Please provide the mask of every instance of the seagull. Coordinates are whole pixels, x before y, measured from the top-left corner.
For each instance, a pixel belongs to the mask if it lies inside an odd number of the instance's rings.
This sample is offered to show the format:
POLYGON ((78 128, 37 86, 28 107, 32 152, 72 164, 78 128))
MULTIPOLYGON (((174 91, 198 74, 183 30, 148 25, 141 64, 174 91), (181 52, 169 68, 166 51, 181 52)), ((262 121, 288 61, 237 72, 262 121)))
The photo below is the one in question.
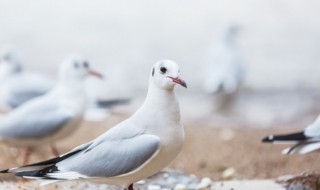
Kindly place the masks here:
POLYGON ((129 190, 133 190, 133 183, 150 176, 158 172, 171 163, 181 150, 184 142, 184 131, 180 116, 179 102, 175 93, 174 88, 176 84, 187 87, 186 83, 179 76, 179 67, 175 62, 168 60, 161 60, 154 65, 150 73, 149 87, 147 95, 145 100, 141 107, 129 118, 118 124, 94 140, 85 144, 79 146, 65 154, 53 159, 38 163, 1 171, 1 173, 14 173, 18 176, 34 179, 43 180, 41 184, 43 185, 60 181, 75 180, 89 180, 95 182, 106 183, 120 186, 129 190))
MULTIPOLYGON (((63 62, 59 70, 58 83, 51 91, 44 95, 33 99, 27 102, 11 112, 5 115, 1 115, 0 120, 0 143, 3 143, 24 149, 24 164, 28 163, 29 157, 35 147, 47 144, 51 144, 52 153, 56 156, 59 154, 53 143, 73 133, 78 127, 82 119, 85 108, 86 101, 86 97, 83 85, 83 79, 89 74, 102 77, 100 74, 94 71, 90 70, 88 62, 80 56, 72 56, 63 62)), ((22 85, 25 81, 21 81, 22 85)))
MULTIPOLYGON (((57 82, 54 79, 47 75, 35 72, 26 71, 23 67, 21 60, 14 49, 10 48, 6 48, 1 52, 0 57, 0 107, 5 111, 9 111, 15 109, 30 100, 39 96, 41 96, 47 93, 54 88, 57 82)), ((129 102, 129 99, 118 98, 108 99, 101 99, 94 96, 92 97, 88 96, 87 99, 88 99, 86 111, 85 116, 85 121, 101 121, 105 119, 108 114, 108 110, 115 106, 126 104, 129 102)), ((85 88, 86 94, 91 94, 95 95, 95 92, 85 88)), ((99 84, 99 82, 95 82, 99 84)))
POLYGON ((243 79, 244 72, 243 63, 243 59, 240 52, 235 43, 235 36, 237 32, 237 27, 233 24, 228 24, 224 29, 221 36, 214 46, 209 49, 205 57, 203 68, 204 68, 204 77, 205 75, 204 90, 209 94, 214 94, 218 93, 231 94, 235 93, 241 83, 243 79))
POLYGON ((6 48, 1 54, 0 57, 0 95, 1 107, 7 110, 11 110, 16 108, 33 98, 43 95, 51 90, 55 85, 55 80, 49 76, 34 72, 30 72, 26 71, 23 67, 20 59, 14 50, 6 48))
POLYGON ((293 146, 282 151, 282 154, 291 154, 295 153, 304 154, 320 149, 320 114, 317 119, 310 125, 304 129, 305 130, 299 132, 282 135, 271 135, 266 137, 262 139, 262 142, 266 143, 285 144, 293 144, 293 146))

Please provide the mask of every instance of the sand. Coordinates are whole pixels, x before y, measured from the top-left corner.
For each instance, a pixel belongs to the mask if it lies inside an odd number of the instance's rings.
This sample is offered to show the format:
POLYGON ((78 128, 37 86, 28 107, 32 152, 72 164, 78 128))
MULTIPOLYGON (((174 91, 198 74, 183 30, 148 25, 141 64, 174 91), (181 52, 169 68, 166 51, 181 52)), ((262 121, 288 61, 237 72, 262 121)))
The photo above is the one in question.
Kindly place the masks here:
MULTIPOLYGON (((249 180, 266 179, 274 179, 282 175, 299 173, 305 171, 320 169, 318 163, 318 153, 313 153, 303 156, 297 155, 288 156, 280 154, 281 150, 287 146, 282 145, 276 146, 268 144, 263 144, 260 142, 263 137, 271 133, 278 132, 287 132, 289 129, 283 126, 275 126, 269 129, 255 129, 244 126, 240 128, 228 129, 222 127, 218 128, 211 127, 209 123, 190 123, 185 124, 186 134, 186 143, 181 153, 175 161, 168 168, 195 175, 198 177, 208 177, 216 181, 223 180, 222 174, 225 169, 230 168, 235 168, 235 174, 232 179, 244 180, 243 179, 249 180)), ((56 144, 62 153, 68 151, 73 147, 90 140, 96 137, 108 128, 108 126, 112 126, 125 118, 125 116, 113 116, 102 123, 93 123, 85 122, 77 132, 70 138, 56 144)), ((2 169, 19 165, 22 161, 15 149, 2 146, 0 148, 1 155, 0 168, 2 169)), ((52 157, 48 148, 41 148, 31 157, 31 162, 40 161, 52 157)), ((6 181, 16 182, 17 179, 11 175, 0 175, 1 182, 6 181)), ((291 125, 290 130, 293 130, 291 125)))

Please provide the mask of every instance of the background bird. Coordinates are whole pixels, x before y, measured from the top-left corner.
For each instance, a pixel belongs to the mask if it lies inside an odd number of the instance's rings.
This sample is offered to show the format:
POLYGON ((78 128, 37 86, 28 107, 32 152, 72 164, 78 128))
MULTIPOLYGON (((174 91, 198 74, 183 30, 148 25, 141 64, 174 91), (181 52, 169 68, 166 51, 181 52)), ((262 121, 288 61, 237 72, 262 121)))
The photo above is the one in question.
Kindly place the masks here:
POLYGON ((34 72, 30 72, 25 70, 21 61, 19 57, 13 49, 7 48, 1 52, 0 59, 0 97, 1 107, 5 110, 11 110, 36 97, 43 95, 52 89, 55 85, 55 80, 47 75, 42 74, 34 72))
MULTIPOLYGON (((52 78, 48 75, 36 72, 32 72, 25 70, 23 64, 21 60, 14 49, 10 48, 5 48, 2 52, 0 56, 0 105, 4 111, 8 111, 16 108, 20 106, 30 100, 39 96, 43 95, 47 93, 54 88, 57 82, 56 80, 52 78)), ((126 104, 129 102, 130 98, 117 98, 109 99, 107 95, 103 95, 101 98, 101 94, 97 95, 89 86, 85 86, 86 93, 88 97, 87 106, 85 116, 86 121, 101 121, 105 119, 108 115, 108 110, 115 106, 126 104)), ((101 83, 98 81, 91 81, 91 86, 94 82, 98 83, 97 86, 101 87, 101 83)))
POLYGON ((236 25, 230 23, 224 26, 213 46, 209 48, 205 56, 203 67, 204 79, 205 81, 203 87, 205 92, 209 94, 213 94, 217 98, 216 105, 217 108, 228 106, 234 95, 236 93, 242 82, 244 77, 244 71, 243 58, 236 44, 236 36, 238 29, 236 25))
POLYGON ((283 154, 291 154, 295 153, 304 154, 317 150, 320 148, 320 114, 317 119, 310 125, 302 131, 294 133, 287 134, 281 135, 271 135, 264 138, 263 138, 262 142, 266 143, 283 144, 293 144, 293 146, 282 151, 283 154))
POLYGON ((149 87, 147 96, 142 106, 131 117, 115 126, 91 142, 84 144, 61 156, 50 160, 26 166, 2 171, 2 173, 13 172, 22 177, 43 180, 48 180, 43 183, 51 183, 56 181, 85 179, 97 182, 103 182, 120 186, 124 188, 133 189, 133 183, 150 176, 158 172, 168 165, 178 154, 182 148, 184 140, 184 131, 180 116, 180 110, 178 100, 173 89, 177 83, 187 88, 186 83, 179 76, 179 67, 174 61, 164 60, 156 63, 150 73, 149 87))
POLYGON ((24 157, 24 164, 28 163, 29 156, 34 148, 46 144, 51 144, 52 151, 55 155, 59 155, 56 149, 53 145, 54 142, 71 134, 79 125, 82 120, 86 104, 86 97, 83 85, 83 79, 90 74, 101 77, 101 75, 91 70, 87 61, 87 60, 79 56, 73 56, 63 62, 59 70, 58 83, 49 93, 31 100, 9 113, 0 117, 0 142, 22 148, 25 150, 24 157))

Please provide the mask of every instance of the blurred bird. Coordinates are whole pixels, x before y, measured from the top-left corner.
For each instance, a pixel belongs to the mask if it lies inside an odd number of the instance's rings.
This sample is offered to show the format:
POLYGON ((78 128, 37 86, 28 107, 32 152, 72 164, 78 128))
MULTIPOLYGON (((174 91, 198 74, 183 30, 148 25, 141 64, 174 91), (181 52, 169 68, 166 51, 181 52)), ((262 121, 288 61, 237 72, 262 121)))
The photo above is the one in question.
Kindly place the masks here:
POLYGON ((222 33, 221 37, 219 39, 212 48, 210 48, 205 58, 204 65, 204 71, 205 77, 204 90, 208 93, 212 94, 221 92, 226 94, 230 94, 235 93, 242 81, 244 76, 243 59, 238 48, 235 43, 235 36, 237 32, 237 28, 234 24, 229 24, 222 33))
POLYGON ((37 73, 25 71, 19 58, 16 54, 12 49, 6 49, 1 53, 0 58, 0 97, 1 107, 7 110, 13 109, 34 98, 45 94, 55 86, 55 80, 48 76, 37 73))
POLYGON ((54 142, 71 134, 77 129, 82 120, 85 109, 86 101, 86 97, 83 85, 83 79, 88 75, 94 75, 99 77, 103 77, 100 74, 91 70, 87 61, 83 58, 79 56, 73 56, 63 62, 59 70, 58 83, 49 93, 31 100, 9 113, 0 117, 0 142, 14 146, 24 148, 24 164, 27 164, 30 155, 34 148, 46 144, 51 144, 52 151, 54 155, 58 155, 57 149, 53 145, 54 142))
POLYGON ((17 176, 21 176, 26 178, 42 180, 43 184, 53 183, 58 181, 75 180, 90 180, 96 182, 102 182, 116 185, 133 190, 133 183, 150 176, 158 172, 169 164, 178 154, 182 148, 184 139, 184 130, 181 121, 179 103, 174 91, 175 83, 187 87, 186 83, 179 76, 179 67, 174 61, 164 60, 156 63, 150 73, 149 87, 147 96, 143 104, 138 111, 129 118, 115 126, 94 140, 80 146, 65 154, 53 159, 38 163, 1 171, 3 173, 15 172, 17 176))
MULTIPOLYGON (((42 74, 34 72, 24 71, 23 65, 18 56, 12 48, 7 48, 3 50, 0 56, 0 107, 6 111, 14 109, 20 106, 30 100, 37 97, 45 94, 55 87, 56 81, 52 78, 47 75, 42 74)), ((94 93, 90 91, 92 89, 85 89, 87 94, 92 95, 88 97, 88 102, 86 110, 85 117, 87 121, 101 121, 105 119, 108 114, 108 110, 115 106, 129 103, 129 98, 110 99, 103 97, 105 98, 97 98, 94 93)))
POLYGON ((282 154, 291 154, 295 153, 304 154, 320 149, 320 114, 317 119, 310 125, 302 131, 299 132, 282 135, 271 135, 266 137, 262 139, 262 142, 266 143, 283 144, 293 144, 293 146, 282 151, 282 154))

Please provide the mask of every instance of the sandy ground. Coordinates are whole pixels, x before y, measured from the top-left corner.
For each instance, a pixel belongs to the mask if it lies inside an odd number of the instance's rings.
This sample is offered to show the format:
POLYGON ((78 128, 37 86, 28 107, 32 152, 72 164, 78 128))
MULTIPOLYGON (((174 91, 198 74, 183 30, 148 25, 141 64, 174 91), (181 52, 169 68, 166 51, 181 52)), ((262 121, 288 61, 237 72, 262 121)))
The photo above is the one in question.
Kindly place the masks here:
MULTIPOLYGON (((298 173, 304 171, 320 169, 318 162, 318 153, 313 153, 302 156, 298 155, 288 156, 281 155, 280 152, 285 146, 282 145, 276 146, 260 143, 261 138, 271 133, 278 132, 285 132, 289 129, 283 126, 275 126, 269 129, 253 129, 246 126, 232 129, 222 126, 219 128, 210 127, 210 123, 190 123, 185 124, 186 134, 186 142, 183 150, 176 160, 171 164, 170 168, 187 173, 194 174, 199 177, 209 177, 215 180, 222 180, 222 174, 225 169, 233 167, 236 171, 235 179, 269 179, 276 178, 282 175, 298 173)), ((125 116, 113 116, 102 123, 84 123, 81 127, 72 137, 56 144, 63 153, 78 145, 96 137, 104 131, 110 126, 124 119, 125 116)), ((18 165, 22 162, 21 157, 18 157, 15 149, 2 146, 0 148, 1 155, 0 168, 2 169, 18 165)), ((50 151, 43 147, 32 156, 31 163, 52 157, 50 151)), ((1 175, 0 181, 15 181, 16 179, 10 175, 1 175)), ((292 130, 293 126, 290 126, 290 130, 292 130)))

